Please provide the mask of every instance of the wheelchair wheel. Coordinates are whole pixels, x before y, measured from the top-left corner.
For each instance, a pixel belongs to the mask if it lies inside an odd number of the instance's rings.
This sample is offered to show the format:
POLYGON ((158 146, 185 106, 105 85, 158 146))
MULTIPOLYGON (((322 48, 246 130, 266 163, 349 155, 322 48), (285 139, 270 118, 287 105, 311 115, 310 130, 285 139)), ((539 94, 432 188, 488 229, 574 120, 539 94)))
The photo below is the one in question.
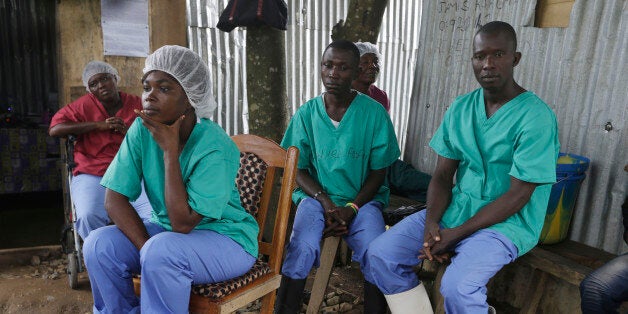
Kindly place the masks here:
POLYGON ((75 254, 76 253, 69 253, 68 255, 67 253, 68 263, 68 274, 69 284, 71 289, 77 289, 78 285, 78 275, 79 271, 78 266, 78 260, 75 254))
POLYGON ((61 238, 60 242, 61 242, 62 251, 64 254, 68 254, 73 252, 76 250, 74 241, 73 228, 71 224, 66 224, 63 229, 61 233, 61 238))

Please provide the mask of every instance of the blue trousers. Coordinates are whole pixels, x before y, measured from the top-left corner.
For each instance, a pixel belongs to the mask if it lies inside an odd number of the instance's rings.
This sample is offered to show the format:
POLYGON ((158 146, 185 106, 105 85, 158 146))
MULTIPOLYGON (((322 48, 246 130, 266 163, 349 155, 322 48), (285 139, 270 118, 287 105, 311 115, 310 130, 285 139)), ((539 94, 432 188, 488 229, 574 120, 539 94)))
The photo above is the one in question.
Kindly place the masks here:
POLYGON ((596 270, 589 274, 580 284, 581 302, 581 309, 584 314, 594 313, 616 313, 621 303, 628 300, 628 252, 615 258, 596 270))
POLYGON ((148 232, 151 237, 139 251, 115 225, 103 227, 93 231, 85 241, 83 251, 91 285, 94 302, 94 313, 138 313, 142 312, 147 313, 187 313, 192 284, 214 283, 237 277, 247 272, 255 262, 256 258, 247 253, 241 246, 230 238, 210 230, 194 230, 187 234, 167 231, 157 224, 144 222, 148 232), (141 299, 135 297, 132 281, 132 276, 141 272, 141 299))
MULTIPOLYGON (((285 259, 282 266, 282 274, 293 279, 303 279, 307 277, 312 267, 320 265, 320 244, 325 226, 324 217, 324 210, 321 204, 312 198, 306 198, 299 203, 295 218, 292 232, 285 259)), ((349 225, 348 232, 343 238, 353 252, 352 259, 360 264, 364 276, 367 281, 372 282, 370 274, 365 267, 366 263, 364 259, 369 243, 386 230, 381 210, 382 204, 374 200, 360 207, 358 214, 349 225)))
MULTIPOLYGON (((487 313, 488 307, 486 300, 486 284, 503 266, 515 260, 518 254, 516 246, 507 238, 503 235, 490 229, 482 229, 469 236, 457 244, 454 255, 442 278, 440 291, 444 298, 446 313, 487 313)), ((369 271, 374 278, 374 282, 385 295, 401 293, 416 287, 420 283, 412 268, 420 262, 418 256, 423 244, 426 211, 422 210, 405 218, 372 242, 367 252, 367 262, 370 267, 369 271)))
MULTIPOLYGON (((72 178, 70 185, 71 198, 76 210, 76 225, 77 231, 82 239, 86 239, 90 232, 101 227, 108 225, 111 222, 104 206, 105 193, 106 189, 100 183, 102 177, 88 174, 80 174, 72 178)), ((147 197, 142 184, 142 192, 136 201, 131 203, 138 213, 142 220, 147 221, 151 218, 152 207, 147 197)))

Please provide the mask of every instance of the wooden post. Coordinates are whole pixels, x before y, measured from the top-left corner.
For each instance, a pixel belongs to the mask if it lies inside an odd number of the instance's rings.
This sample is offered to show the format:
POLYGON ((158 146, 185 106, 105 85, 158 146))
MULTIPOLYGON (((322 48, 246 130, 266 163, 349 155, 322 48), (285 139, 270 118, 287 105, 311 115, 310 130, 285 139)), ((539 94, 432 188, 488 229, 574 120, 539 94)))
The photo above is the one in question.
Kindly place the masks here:
POLYGON ((150 46, 151 52, 165 45, 178 45, 186 47, 188 43, 187 36, 186 5, 186 0, 163 1, 161 0, 149 0, 149 7, 150 46))
POLYGON ((355 42, 359 41, 366 42, 376 43, 379 33, 385 9, 389 0, 350 0, 348 12, 345 21, 340 21, 333 27, 331 36, 333 40, 345 39, 355 42))

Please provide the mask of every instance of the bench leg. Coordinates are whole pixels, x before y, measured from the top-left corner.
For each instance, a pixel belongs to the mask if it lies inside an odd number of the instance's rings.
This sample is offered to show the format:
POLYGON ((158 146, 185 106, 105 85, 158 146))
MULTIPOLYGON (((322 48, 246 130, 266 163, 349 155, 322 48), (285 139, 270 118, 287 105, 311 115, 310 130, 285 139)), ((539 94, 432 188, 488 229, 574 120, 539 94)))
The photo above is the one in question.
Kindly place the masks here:
POLYGON ((438 264, 438 268, 435 280, 434 281, 432 292, 432 306, 434 310, 434 313, 439 314, 445 313, 444 303, 444 299, 440 291, 441 281, 443 276, 446 269, 446 265, 438 264))
POLYGON ((537 312, 537 308, 539 304, 541 298, 544 292, 544 288, 548 275, 547 273, 542 271, 538 269, 534 269, 530 284, 526 292, 525 296, 525 305, 520 313, 525 314, 533 314, 537 312))
POLYGON ((351 264, 351 251, 348 246, 348 245, 345 241, 341 241, 340 246, 340 261, 342 266, 347 266, 351 264))
POLYGON ((323 300, 333 266, 336 254, 341 238, 339 237, 327 237, 324 241, 321 251, 320 262, 320 267, 317 269, 312 288, 312 291, 306 314, 317 314, 323 300))

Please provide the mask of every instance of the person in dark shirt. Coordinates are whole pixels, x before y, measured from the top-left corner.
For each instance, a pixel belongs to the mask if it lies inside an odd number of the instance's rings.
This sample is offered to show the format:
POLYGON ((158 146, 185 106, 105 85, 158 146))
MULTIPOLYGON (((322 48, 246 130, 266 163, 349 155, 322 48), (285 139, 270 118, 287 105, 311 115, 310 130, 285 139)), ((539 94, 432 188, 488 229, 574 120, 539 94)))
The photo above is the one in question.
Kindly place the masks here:
MULTIPOLYGON (((581 303, 581 309, 584 314, 595 313, 616 313, 622 302, 628 301, 628 253, 625 253, 613 259, 584 278, 580 285, 581 303)), ((622 206, 624 230, 623 235, 624 242, 628 245, 628 198, 627 196, 622 206)), ((623 169, 628 172, 628 163, 623 169)))

